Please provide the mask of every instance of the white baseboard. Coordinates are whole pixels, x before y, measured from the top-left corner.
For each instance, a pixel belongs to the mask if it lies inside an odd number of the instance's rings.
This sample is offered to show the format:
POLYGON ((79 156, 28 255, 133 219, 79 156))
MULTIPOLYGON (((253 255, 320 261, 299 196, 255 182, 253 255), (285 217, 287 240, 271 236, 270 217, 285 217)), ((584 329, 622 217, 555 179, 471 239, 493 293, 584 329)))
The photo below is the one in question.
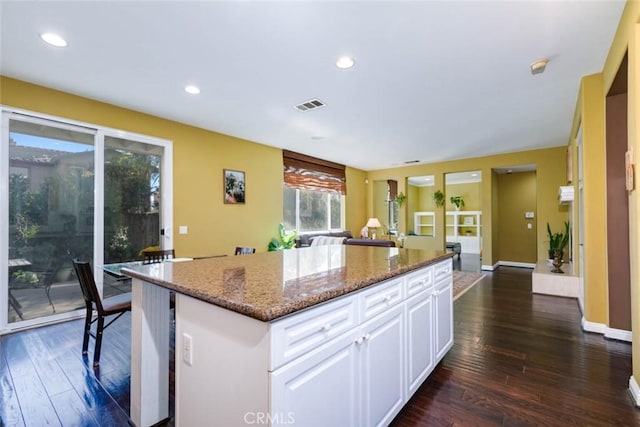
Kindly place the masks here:
POLYGON ((632 343, 632 332, 630 331, 623 330, 612 328, 607 327, 604 336, 606 338, 629 342, 632 343))
POLYGON ((516 267, 523 268, 529 268, 533 269, 536 267, 536 263, 525 263, 521 262, 505 261, 498 261, 497 265, 502 266, 516 267))
POLYGON ((534 263, 510 262, 512 261, 499 261, 492 265, 482 265, 480 270, 487 271, 495 271, 498 267, 503 266, 515 267, 524 268, 531 268, 531 269, 535 268, 536 264, 534 263))
POLYGON ((584 331, 602 334, 603 336, 605 333, 607 328, 605 324, 592 322, 586 320, 583 315, 581 322, 581 326, 584 331))
POLYGON ((629 390, 631 394, 635 404, 638 407, 640 407, 640 388, 634 377, 635 376, 631 376, 629 382, 629 390))
POLYGON ((596 333, 604 335, 605 338, 609 339, 613 339, 632 343, 632 332, 608 327, 605 324, 592 322, 587 321, 583 315, 581 323, 582 328, 584 331, 596 333))

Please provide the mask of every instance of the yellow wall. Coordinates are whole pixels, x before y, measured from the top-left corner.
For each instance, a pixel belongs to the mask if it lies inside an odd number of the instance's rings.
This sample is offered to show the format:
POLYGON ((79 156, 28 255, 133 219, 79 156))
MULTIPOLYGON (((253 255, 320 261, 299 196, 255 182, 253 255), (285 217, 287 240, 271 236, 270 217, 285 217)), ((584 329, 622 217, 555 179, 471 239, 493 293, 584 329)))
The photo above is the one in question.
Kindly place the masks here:
MULTIPOLYGON (((640 133, 638 129, 640 125, 640 25, 640 1, 627 1, 624 11, 602 73, 603 85, 603 94, 607 93, 614 79, 626 51, 628 50, 628 144, 633 150, 636 175, 639 173, 638 163, 640 146, 640 133)), ((629 194, 630 257, 631 261, 631 278, 632 338, 635 343, 640 342, 640 263, 633 261, 640 259, 640 199, 637 189, 640 182, 636 176, 635 185, 636 189, 629 194)), ((640 346, 634 344, 632 361, 633 369, 633 375, 636 381, 640 381, 640 346)), ((575 118, 573 129, 577 128, 576 123, 580 118, 575 118)), ((581 117, 585 124, 590 118, 581 117)), ((608 305, 605 300, 601 303, 608 305)), ((604 104, 604 95, 601 102, 604 104)), ((586 235, 592 230, 587 230, 586 235)))
POLYGON ((453 196, 462 196, 465 205, 461 210, 476 211, 482 211, 481 188, 482 190, 481 182, 475 183, 447 184, 445 188, 445 197, 446 201, 445 205, 446 209, 450 211, 455 210, 455 205, 450 202, 450 198, 453 196))
MULTIPOLYGON (((258 251, 265 251, 269 240, 277 235, 278 224, 282 221, 283 201, 282 151, 278 149, 209 131, 85 98, 0 76, 0 104, 112 128, 173 140, 174 165, 174 229, 181 225, 189 226, 189 235, 174 234, 174 247, 179 257, 232 254, 236 245, 256 247, 258 251), (223 204, 222 175, 225 168, 246 171, 246 205, 227 205, 223 204)), ((354 227, 366 217, 365 172, 347 167, 347 180, 346 221, 347 227, 354 227)))
POLYGON ((528 263, 537 263, 537 235, 535 215, 533 219, 525 219, 525 212, 536 212, 536 173, 532 171, 511 174, 502 174, 497 176, 498 206, 498 215, 500 219, 496 232, 498 236, 498 256, 501 261, 528 263), (531 229, 527 228, 528 223, 532 225, 531 229))
MULTIPOLYGON (((640 135, 638 128, 640 121, 640 23, 640 1, 627 1, 618 27, 601 74, 585 77, 582 82, 577 102, 569 145, 574 155, 574 186, 577 186, 577 174, 576 137, 578 129, 582 126, 585 155, 584 181, 585 227, 585 275, 584 279, 585 303, 585 311, 584 316, 587 321, 608 325, 608 289, 606 265, 606 195, 604 186, 605 166, 605 134, 604 129, 605 111, 605 98, 617 73, 624 56, 628 50, 628 146, 633 149, 637 175, 638 151, 640 147, 640 135)), ((636 176, 636 189, 629 193, 629 229, 631 272, 632 341, 640 343, 640 263, 632 261, 640 259, 640 199, 637 188, 640 182, 636 176)), ((640 382, 640 346, 634 345, 632 349, 633 378, 640 382)))
POLYGON ((602 74, 596 74, 582 78, 581 90, 583 103, 582 108, 583 125, 582 130, 584 174, 583 179, 584 227, 586 231, 583 237, 584 246, 585 276, 585 295, 584 302, 585 318, 591 322, 606 324, 608 320, 608 296, 606 262, 607 237, 606 232, 606 186, 605 125, 603 78, 602 74))
MULTIPOLYGON (((446 173, 476 170, 481 171, 483 177, 492 177, 492 179, 483 179, 480 185, 480 198, 482 202, 483 253, 482 265, 493 266, 497 263, 497 240, 492 232, 494 224, 493 213, 497 213, 496 196, 493 185, 497 182, 492 175, 492 169, 522 165, 535 164, 537 169, 536 177, 537 195, 537 233, 538 259, 546 259, 546 221, 550 222, 552 227, 560 227, 568 217, 568 207, 559 205, 557 197, 559 186, 566 184, 566 150, 564 146, 551 148, 435 163, 372 171, 367 174, 370 181, 375 180, 394 179, 398 181, 398 191, 406 192, 406 179, 411 176, 435 175, 435 190, 445 191, 444 178, 446 173)), ((444 249, 444 207, 436 209, 436 245, 444 249)), ((405 233, 409 223, 401 211, 400 231, 405 233)), ((367 188, 370 201, 372 196, 372 188, 367 188)), ((371 203, 368 203, 369 212, 371 212, 371 203)))

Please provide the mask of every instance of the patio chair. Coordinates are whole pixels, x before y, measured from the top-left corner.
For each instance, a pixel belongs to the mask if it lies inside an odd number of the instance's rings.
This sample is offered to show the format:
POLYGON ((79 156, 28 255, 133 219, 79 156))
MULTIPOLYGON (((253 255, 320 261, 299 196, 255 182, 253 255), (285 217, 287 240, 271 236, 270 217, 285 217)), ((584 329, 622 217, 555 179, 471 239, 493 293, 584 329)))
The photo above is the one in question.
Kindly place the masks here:
POLYGON ((90 263, 87 261, 82 261, 76 258, 73 262, 74 269, 79 280, 86 306, 86 312, 82 351, 83 356, 88 354, 89 335, 95 337, 95 344, 93 366, 98 368, 99 364, 102 341, 103 331, 126 312, 131 310, 131 293, 124 293, 111 297, 102 299, 98 291, 90 263), (97 326, 95 334, 91 333, 91 324, 97 321, 97 326), (112 315, 117 315, 106 324, 105 323, 105 318, 112 315), (94 320, 93 315, 94 308, 97 314, 94 320))
POLYGON ((245 255, 254 254, 256 250, 255 248, 245 247, 237 247, 236 246, 234 255, 245 255))
POLYGON ((143 264, 149 264, 161 262, 166 260, 175 258, 175 249, 167 249, 169 250, 147 251, 142 251, 143 259, 143 264))

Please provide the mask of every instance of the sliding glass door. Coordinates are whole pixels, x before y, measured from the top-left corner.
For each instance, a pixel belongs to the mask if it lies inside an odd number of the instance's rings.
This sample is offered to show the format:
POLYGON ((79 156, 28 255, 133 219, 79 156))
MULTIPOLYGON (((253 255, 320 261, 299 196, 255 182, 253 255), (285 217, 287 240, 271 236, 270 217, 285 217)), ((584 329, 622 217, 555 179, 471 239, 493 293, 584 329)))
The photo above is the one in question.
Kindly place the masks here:
POLYGON ((0 331, 75 316, 75 311, 84 307, 80 286, 74 276, 71 261, 74 256, 92 261, 98 286, 108 295, 131 290, 129 282, 103 273, 102 265, 137 260, 145 247, 172 247, 170 228, 171 214, 162 215, 163 211, 171 212, 170 166, 171 142, 137 135, 6 112, 2 121, 2 146, 0 150, 0 267, 0 309, 7 317, 0 316, 0 331))

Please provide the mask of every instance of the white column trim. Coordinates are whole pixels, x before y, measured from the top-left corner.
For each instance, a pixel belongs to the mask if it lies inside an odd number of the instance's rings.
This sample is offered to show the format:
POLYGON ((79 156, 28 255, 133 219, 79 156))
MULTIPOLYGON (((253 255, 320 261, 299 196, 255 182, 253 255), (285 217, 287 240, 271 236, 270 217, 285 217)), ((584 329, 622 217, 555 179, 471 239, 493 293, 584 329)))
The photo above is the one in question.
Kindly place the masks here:
POLYGON ((629 384, 629 390, 634 401, 634 404, 638 407, 640 407, 640 387, 636 381, 633 375, 630 377, 629 384))
POLYGON ((169 385, 168 381, 169 363, 169 341, 170 323, 169 290, 137 279, 133 279, 132 288, 131 342, 130 417, 136 427, 152 426, 168 418, 169 400, 169 385))

